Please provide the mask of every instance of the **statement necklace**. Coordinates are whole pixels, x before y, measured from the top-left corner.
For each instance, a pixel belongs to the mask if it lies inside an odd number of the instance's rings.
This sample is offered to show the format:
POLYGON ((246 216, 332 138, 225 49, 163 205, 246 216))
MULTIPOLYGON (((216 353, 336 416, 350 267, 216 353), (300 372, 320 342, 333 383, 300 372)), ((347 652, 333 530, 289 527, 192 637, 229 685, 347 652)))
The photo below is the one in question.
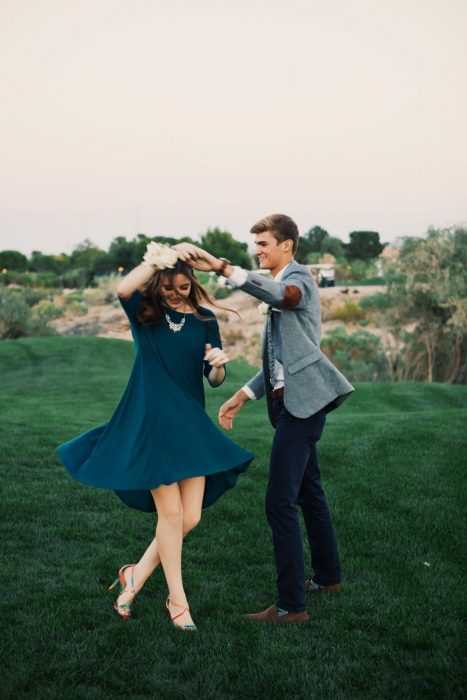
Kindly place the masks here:
POLYGON ((174 333, 180 332, 182 329, 185 323, 186 315, 186 310, 180 323, 175 323, 170 317, 166 311, 165 313, 165 317, 169 327, 174 333))

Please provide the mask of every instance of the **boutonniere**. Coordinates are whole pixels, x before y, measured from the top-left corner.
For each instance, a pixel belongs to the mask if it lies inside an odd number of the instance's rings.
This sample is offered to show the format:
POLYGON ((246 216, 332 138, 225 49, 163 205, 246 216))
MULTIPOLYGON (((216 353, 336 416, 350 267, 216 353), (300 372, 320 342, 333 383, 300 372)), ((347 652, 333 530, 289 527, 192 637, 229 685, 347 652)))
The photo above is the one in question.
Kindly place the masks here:
POLYGON ((258 310, 260 314, 265 315, 269 315, 270 312, 271 314, 271 307, 265 302, 260 302, 257 307, 258 310))

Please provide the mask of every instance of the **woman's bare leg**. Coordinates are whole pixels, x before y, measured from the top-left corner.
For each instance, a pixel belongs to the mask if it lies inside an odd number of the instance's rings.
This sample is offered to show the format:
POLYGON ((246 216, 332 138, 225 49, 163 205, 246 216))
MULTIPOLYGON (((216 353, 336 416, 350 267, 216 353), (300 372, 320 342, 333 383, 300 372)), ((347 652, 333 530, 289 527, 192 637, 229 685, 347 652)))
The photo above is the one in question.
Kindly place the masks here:
MULTIPOLYGON (((178 482, 183 511, 183 538, 198 524, 201 517, 202 505, 205 486, 205 476, 200 477, 192 477, 178 482)), ((136 590, 139 591, 161 562, 158 543, 155 536, 135 567, 134 574, 134 578, 136 590)), ((130 602, 135 597, 129 593, 122 593, 119 602, 124 603, 130 602)), ((125 579, 129 584, 131 574, 128 569, 124 571, 125 579)))
MULTIPOLYGON (((205 476, 189 478, 178 482, 181 496, 183 511, 183 538, 199 523, 201 516, 205 484, 205 476)), ((135 567, 135 579, 138 583, 137 588, 141 588, 160 563, 160 559, 159 550, 156 538, 154 538, 135 567)))
POLYGON ((205 488, 205 476, 187 478, 180 481, 179 485, 183 509, 183 535, 184 537, 193 529, 197 526, 201 518, 202 506, 205 488))
POLYGON ((179 484, 162 485, 151 492, 156 506, 158 517, 156 532, 156 538, 158 545, 160 557, 169 591, 170 601, 169 611, 172 617, 179 615, 176 624, 180 626, 194 623, 187 609, 180 615, 181 609, 189 607, 183 585, 181 566, 183 533, 183 509, 179 484))

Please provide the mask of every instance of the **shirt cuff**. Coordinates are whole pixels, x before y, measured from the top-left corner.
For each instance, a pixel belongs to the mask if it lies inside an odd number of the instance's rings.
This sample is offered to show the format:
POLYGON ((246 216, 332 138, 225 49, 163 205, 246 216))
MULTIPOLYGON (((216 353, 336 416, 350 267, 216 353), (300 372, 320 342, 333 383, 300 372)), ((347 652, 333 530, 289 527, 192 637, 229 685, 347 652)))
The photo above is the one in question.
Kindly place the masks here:
POLYGON ((256 397, 252 390, 246 385, 245 384, 242 388, 242 389, 249 398, 249 399, 254 400, 256 400, 256 397))
POLYGON ((238 266, 234 266, 234 270, 232 273, 227 279, 233 286, 242 286, 247 280, 247 276, 248 274, 246 270, 238 266))

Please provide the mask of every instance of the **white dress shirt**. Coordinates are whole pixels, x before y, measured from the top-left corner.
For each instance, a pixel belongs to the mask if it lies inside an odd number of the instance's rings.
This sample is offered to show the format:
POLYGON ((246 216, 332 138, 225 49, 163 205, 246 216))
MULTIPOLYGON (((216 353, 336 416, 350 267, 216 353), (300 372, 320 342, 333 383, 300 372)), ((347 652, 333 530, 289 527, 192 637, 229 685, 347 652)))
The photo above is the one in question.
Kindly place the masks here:
MULTIPOLYGON (((241 286, 247 281, 247 272, 245 269, 235 266, 233 272, 227 280, 234 286, 241 286)), ((283 365, 275 357, 275 373, 276 381, 273 388, 278 389, 284 386, 284 372, 283 365)), ((256 397, 250 388, 246 385, 241 388, 250 399, 255 400, 256 397)), ((273 278, 274 281, 280 281, 286 269, 290 263, 289 263, 281 269, 273 278)), ((279 313, 282 311, 274 307, 273 306, 273 311, 279 313)))

